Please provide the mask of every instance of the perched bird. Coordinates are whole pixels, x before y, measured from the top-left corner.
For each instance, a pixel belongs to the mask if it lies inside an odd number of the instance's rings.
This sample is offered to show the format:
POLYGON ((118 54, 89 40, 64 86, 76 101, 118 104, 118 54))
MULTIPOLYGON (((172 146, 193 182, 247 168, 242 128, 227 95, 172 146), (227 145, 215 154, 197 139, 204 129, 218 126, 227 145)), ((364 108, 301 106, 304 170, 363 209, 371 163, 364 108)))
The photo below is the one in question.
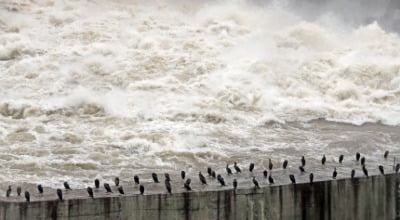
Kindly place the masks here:
POLYGON ((118 188, 120 181, 119 177, 115 177, 114 182, 116 187, 117 186, 118 188))
POLYGON ((269 165, 268 166, 269 170, 272 170, 273 169, 273 165, 271 160, 269 157, 269 165))
POLYGON ((384 167, 382 165, 378 165, 380 166, 378 167, 381 174, 384 175, 384 167))
POLYGON ((321 160, 322 165, 325 165, 326 159, 325 154, 324 154, 321 160))
POLYGON ((253 185, 254 183, 256 190, 258 188, 259 190, 259 187, 260 189, 259 184, 255 177, 253 177, 253 185))
POLYGON ((343 163, 342 162, 344 158, 344 155, 343 154, 339 156, 339 163, 343 163))
POLYGON ((210 167, 208 167, 207 170, 208 175, 211 176, 212 170, 212 168, 210 167))
POLYGON ((95 185, 95 187, 97 190, 100 186, 100 182, 99 179, 95 179, 94 181, 95 185))
POLYGON ((282 168, 283 166, 283 169, 286 169, 288 164, 288 160, 284 160, 283 164, 282 168))
POLYGON ((87 192, 89 196, 89 197, 94 198, 94 196, 93 191, 91 187, 87 187, 87 192))
POLYGON ((121 194, 125 194, 122 186, 119 186, 118 189, 119 193, 121 194))
POLYGON ((253 172, 255 164, 254 166, 254 163, 250 163, 249 167, 249 171, 252 172, 253 172))
POLYGON ((140 185, 139 190, 140 190, 140 194, 143 195, 144 194, 144 190, 145 190, 143 185, 140 185))
POLYGON ((237 164, 237 162, 234 162, 234 168, 236 171, 236 173, 241 173, 241 169, 240 168, 237 164))
POLYGON ((400 170, 400 164, 398 164, 400 163, 396 164, 396 167, 395 170, 397 174, 400 170))
POLYGON ((299 166, 299 169, 302 174, 303 172, 304 174, 305 170, 303 166, 299 166))
POLYGON ((354 179, 356 171, 353 169, 352 168, 351 175, 351 179, 354 179))
POLYGON ((199 172, 199 178, 201 183, 206 185, 207 183, 206 178, 201 174, 203 173, 199 172))
POLYGON ((264 178, 267 178, 268 176, 268 171, 266 170, 263 171, 264 178))
POLYGON ((112 191, 110 185, 108 183, 104 183, 104 188, 105 188, 107 193, 112 193, 112 191))
POLYGON ((63 199, 62 190, 61 189, 57 189, 57 191, 56 189, 57 195, 60 201, 64 200, 63 199))
POLYGON ((216 178, 216 174, 214 170, 211 172, 211 176, 212 178, 216 178))
POLYGON ((25 191, 25 198, 28 203, 30 202, 30 193, 27 191, 25 191))
POLYGON ((314 177, 313 173, 310 173, 309 178, 311 185, 313 183, 314 177))
POLYGON ((274 180, 272 176, 270 175, 268 178, 268 180, 270 184, 274 184, 274 180))
POLYGON ((217 176, 217 178, 218 182, 222 185, 220 186, 226 186, 224 179, 219 173, 217 176))
POLYGON ((17 189, 17 195, 20 196, 21 194, 21 192, 22 190, 20 186, 18 186, 17 189))
POLYGON ((364 165, 362 168, 363 171, 365 176, 368 177, 368 171, 364 165))
POLYGON ((186 175, 185 171, 181 171, 181 176, 182 180, 184 180, 186 175))
POLYGON ((384 156, 384 157, 386 160, 389 154, 389 151, 385 151, 384 156))
POLYGON ((69 186, 68 182, 64 182, 63 186, 64 185, 65 190, 71 190, 70 186, 69 186))
POLYGON ((237 189, 238 183, 236 179, 233 180, 233 185, 235 191, 237 189))
POLYGON ((232 174, 232 170, 230 169, 228 164, 227 163, 226 168, 227 174, 230 175, 232 174))
POLYGON ((134 183, 137 185, 140 183, 139 178, 136 174, 134 177, 134 183))
POLYGON ((364 166, 365 164, 366 159, 367 158, 363 157, 361 159, 361 165, 364 166))
POLYGON ((192 190, 190 186, 191 180, 189 177, 185 182, 184 184, 184 188, 188 191, 191 191, 192 190))
POLYGON ((12 191, 11 186, 12 185, 9 185, 7 190, 6 193, 6 197, 9 197, 12 191))
POLYGON ((165 173, 165 180, 167 181, 171 181, 170 175, 167 173, 165 173))
POLYGON ((169 182, 166 178, 165 182, 165 186, 169 194, 171 194, 172 191, 170 181, 169 182))
POLYGON ((335 167, 332 175, 332 177, 334 180, 337 176, 337 172, 335 167))
POLYGON ((37 186, 38 191, 41 195, 43 192, 43 188, 41 184, 40 184, 38 185, 37 186))
POLYGON ((293 185, 294 183, 295 185, 296 181, 295 178, 293 174, 290 174, 289 177, 293 185))
POLYGON ((306 161, 304 156, 302 156, 301 161, 302 166, 303 168, 306 164, 306 161))
POLYGON ((358 162, 360 159, 361 155, 358 151, 356 154, 356 161, 358 162))
POLYGON ((152 173, 152 177, 154 182, 157 183, 159 183, 159 181, 156 173, 152 173))

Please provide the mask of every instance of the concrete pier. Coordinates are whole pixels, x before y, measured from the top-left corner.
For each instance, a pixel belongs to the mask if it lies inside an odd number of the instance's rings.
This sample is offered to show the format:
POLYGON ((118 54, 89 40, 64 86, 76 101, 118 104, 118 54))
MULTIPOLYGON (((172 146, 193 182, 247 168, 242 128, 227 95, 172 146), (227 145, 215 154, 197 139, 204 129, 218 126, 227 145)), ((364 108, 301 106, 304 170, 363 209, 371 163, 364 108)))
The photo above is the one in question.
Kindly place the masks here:
POLYGON ((146 190, 144 195, 139 194, 138 187, 132 183, 124 183, 126 195, 119 195, 115 188, 113 193, 106 193, 102 187, 95 191, 95 199, 89 198, 85 189, 75 189, 71 191, 63 190, 65 199, 59 202, 53 189, 46 189, 43 196, 31 190, 32 200, 29 204, 24 198, 13 195, 8 198, 0 197, 0 219, 21 219, 25 220, 38 219, 178 219, 268 219, 364 219, 398 219, 400 202, 399 188, 400 178, 393 170, 393 161, 386 160, 384 164, 386 175, 379 174, 377 163, 368 162, 367 166, 371 175, 368 179, 362 172, 359 164, 354 161, 350 161, 344 164, 334 163, 310 167, 306 166, 306 173, 301 174, 295 166, 287 169, 279 168, 268 172, 275 178, 275 184, 270 184, 262 175, 262 170, 256 168, 254 174, 260 183, 261 189, 255 189, 252 184, 250 172, 243 167, 243 173, 231 176, 223 175, 229 186, 221 187, 212 177, 207 177, 209 185, 201 185, 196 174, 191 175, 193 191, 186 192, 183 187, 183 181, 177 176, 172 176, 173 194, 166 193, 164 186, 164 177, 160 175, 160 183, 152 183, 149 179, 142 183, 146 190), (233 190, 232 183, 233 178, 238 178, 239 186, 237 190, 233 190), (294 173, 297 183, 291 185, 288 175, 294 173), (337 179, 332 179, 333 166, 337 168, 338 174, 337 179), (356 170, 356 179, 349 179, 352 168, 356 170), (315 177, 315 182, 310 184, 308 179, 312 171, 315 177))

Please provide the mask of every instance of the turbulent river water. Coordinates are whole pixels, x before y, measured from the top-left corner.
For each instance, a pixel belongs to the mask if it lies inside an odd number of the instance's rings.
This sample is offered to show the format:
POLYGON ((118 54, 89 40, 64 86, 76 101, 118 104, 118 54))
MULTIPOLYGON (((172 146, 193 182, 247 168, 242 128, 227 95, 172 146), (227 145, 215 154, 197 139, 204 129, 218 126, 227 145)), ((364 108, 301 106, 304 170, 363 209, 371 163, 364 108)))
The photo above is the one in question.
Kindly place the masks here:
POLYGON ((352 155, 358 151, 371 157, 380 156, 385 149, 396 151, 400 143, 400 42, 398 34, 387 31, 375 22, 358 25, 350 24, 333 13, 325 13, 310 20, 279 3, 261 5, 244 1, 90 1, 28 1, 2 0, 0 4, 0 175, 1 188, 9 184, 39 184, 54 187, 67 180, 74 187, 82 187, 92 182, 93 178, 110 179, 119 176, 124 180, 131 180, 134 174, 147 174, 151 172, 174 172, 183 169, 195 172, 209 165, 223 169, 226 164, 237 161, 244 166, 253 161, 257 167, 266 166, 269 157, 277 164, 285 159, 296 160, 302 155, 318 159, 325 153, 333 161, 339 154, 352 155))

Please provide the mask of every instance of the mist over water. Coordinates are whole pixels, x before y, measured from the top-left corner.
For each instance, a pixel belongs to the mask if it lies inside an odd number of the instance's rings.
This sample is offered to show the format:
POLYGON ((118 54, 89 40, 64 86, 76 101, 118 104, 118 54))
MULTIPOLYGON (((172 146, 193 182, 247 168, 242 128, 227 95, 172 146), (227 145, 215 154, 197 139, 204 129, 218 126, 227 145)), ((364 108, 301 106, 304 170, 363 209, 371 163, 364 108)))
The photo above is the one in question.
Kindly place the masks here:
MULTIPOLYGON (((37 183, 45 181, 48 186, 55 186, 66 180, 77 186, 91 183, 94 178, 110 179, 116 175, 132 179, 134 173, 148 173, 155 170, 168 171, 193 168, 193 172, 209 164, 223 168, 226 163, 255 161, 260 167, 270 156, 275 162, 305 154, 309 157, 331 154, 362 152, 375 156, 384 149, 397 149, 399 141, 400 105, 400 42, 398 34, 389 31, 369 16, 336 14, 334 10, 311 14, 312 4, 295 7, 291 1, 272 1, 267 4, 256 1, 56 1, 17 1, 7 0, 0 3, 0 173, 0 182, 37 183)), ((380 8, 375 17, 384 14, 384 10, 380 8)))

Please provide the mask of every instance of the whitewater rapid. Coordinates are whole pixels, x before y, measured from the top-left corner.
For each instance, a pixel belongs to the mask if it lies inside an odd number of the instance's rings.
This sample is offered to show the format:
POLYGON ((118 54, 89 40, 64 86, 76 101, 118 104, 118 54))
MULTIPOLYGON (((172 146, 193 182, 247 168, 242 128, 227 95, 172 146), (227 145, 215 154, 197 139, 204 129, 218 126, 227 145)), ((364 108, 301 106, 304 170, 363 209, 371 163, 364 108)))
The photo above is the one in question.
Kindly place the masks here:
POLYGON ((242 1, 63 1, 17 1, 7 0, 0 3, 0 174, 0 182, 39 183, 45 180, 47 185, 54 186, 66 180, 77 187, 91 182, 93 178, 111 178, 116 175, 128 178, 134 173, 148 173, 154 170, 166 171, 202 167, 208 164, 222 166, 235 160, 247 162, 254 160, 262 165, 268 156, 277 162, 283 161, 283 155, 294 158, 302 154, 312 157, 323 153, 335 155, 342 151, 350 153, 360 149, 373 155, 385 148, 397 150, 399 142, 397 130, 400 123, 400 40, 397 34, 386 31, 376 22, 360 25, 350 25, 334 14, 324 14, 311 21, 278 4, 260 6, 242 1), (331 145, 349 139, 355 143, 353 125, 364 127, 366 123, 373 128, 360 135, 370 141, 353 148, 351 144, 344 144, 339 150, 331 145), (343 135, 338 135, 344 128, 343 135))

